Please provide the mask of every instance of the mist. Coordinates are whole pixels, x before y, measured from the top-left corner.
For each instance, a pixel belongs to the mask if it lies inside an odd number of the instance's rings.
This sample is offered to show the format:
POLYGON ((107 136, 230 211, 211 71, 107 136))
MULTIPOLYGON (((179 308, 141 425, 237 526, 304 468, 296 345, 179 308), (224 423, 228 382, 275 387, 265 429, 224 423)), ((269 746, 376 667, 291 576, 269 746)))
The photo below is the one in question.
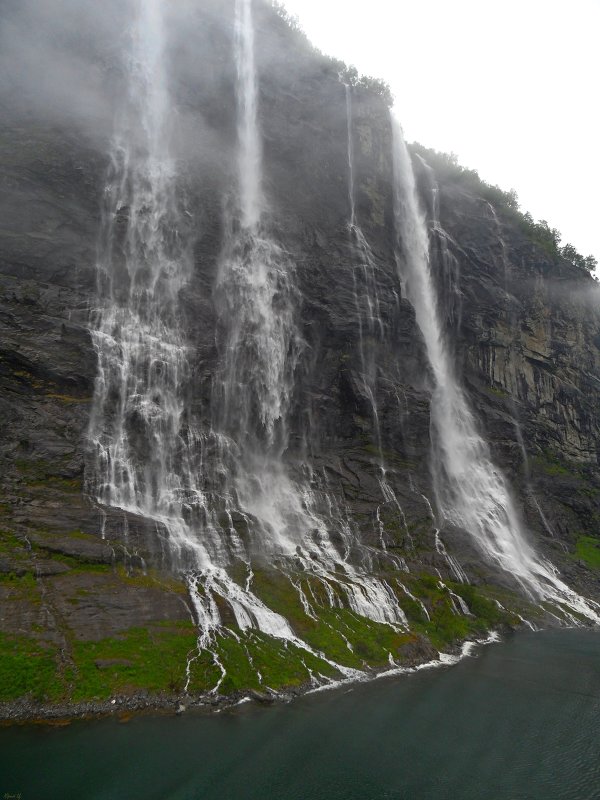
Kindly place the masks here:
MULTIPOLYGON (((105 153, 117 119, 127 105, 124 56, 127 52, 137 5, 136 0, 107 0, 100 3, 90 0, 5 0, 0 6, 0 104, 4 125, 23 124, 45 128, 59 128, 81 137, 100 152, 105 153)), ((217 50, 226 52, 231 33, 223 23, 223 14, 217 14, 219 3, 202 3, 186 0, 169 6, 165 24, 169 92, 172 104, 172 148, 176 158, 208 168, 223 168, 229 145, 214 129, 222 121, 219 117, 234 114, 233 66, 216 55, 217 50), (215 65, 211 71, 206 69, 207 63, 215 65)))

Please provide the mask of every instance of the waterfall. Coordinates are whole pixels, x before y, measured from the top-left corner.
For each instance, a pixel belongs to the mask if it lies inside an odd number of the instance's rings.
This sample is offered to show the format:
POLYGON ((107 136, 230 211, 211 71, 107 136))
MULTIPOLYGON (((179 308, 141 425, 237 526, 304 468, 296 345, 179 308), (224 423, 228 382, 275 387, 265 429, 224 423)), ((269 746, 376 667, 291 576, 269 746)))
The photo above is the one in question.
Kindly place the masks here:
POLYGON ((473 539, 485 558, 513 577, 531 599, 563 605, 597 622, 600 618, 591 604, 580 597, 560 580, 554 567, 538 556, 526 539, 505 478, 492 461, 488 445, 479 433, 473 413, 455 375, 446 343, 431 270, 428 229, 420 205, 410 156, 399 123, 392 117, 394 137, 394 190, 398 269, 403 288, 414 309, 417 323, 424 341, 433 381, 431 408, 432 469, 437 503, 441 514, 446 521, 466 531, 473 539))
POLYGON ((222 366, 215 405, 219 409, 216 426, 234 441, 239 453, 257 469, 274 469, 287 446, 287 420, 294 380, 294 372, 302 345, 296 323, 297 291, 295 287, 294 265, 269 232, 265 217, 265 203, 262 187, 261 139, 258 118, 258 88, 254 58, 254 35, 251 0, 237 0, 235 10, 235 52, 237 72, 238 142, 238 196, 227 220, 227 228, 215 293, 221 336, 222 366))
POLYGON ((258 90, 251 0, 235 0, 235 58, 237 71, 238 153, 237 196, 228 213, 225 239, 215 290, 215 301, 219 317, 220 370, 217 376, 213 404, 215 411, 214 426, 223 445, 224 469, 231 477, 228 492, 238 510, 247 517, 253 534, 249 546, 255 554, 292 553, 296 547, 295 533, 303 517, 301 500, 283 462, 289 439, 288 416, 293 393, 296 367, 302 346, 296 319, 298 301, 293 262, 270 234, 262 185, 261 139, 258 115, 258 90))
POLYGON ((105 192, 98 262, 98 283, 101 306, 92 319, 92 335, 98 355, 98 373, 89 433, 95 455, 93 491, 100 502, 159 520, 181 515, 180 495, 184 488, 180 467, 182 436, 185 423, 184 392, 188 380, 187 345, 179 326, 178 295, 191 273, 189 253, 181 233, 181 215, 175 190, 174 164, 169 152, 168 99, 164 66, 163 26, 160 0, 140 2, 138 19, 130 34, 130 51, 127 63, 128 91, 125 107, 117 122, 105 192))
POLYGON ((355 612, 378 622, 405 624, 406 619, 387 584, 365 575, 349 563, 349 553, 362 547, 334 498, 328 492, 327 481, 319 481, 306 465, 292 464, 289 454, 289 416, 295 388, 296 369, 303 347, 297 320, 300 298, 293 261, 273 236, 269 204, 262 187, 263 172, 259 111, 259 97, 251 0, 237 0, 235 7, 235 56, 237 71, 238 145, 238 196, 229 213, 226 236, 214 295, 219 315, 221 362, 213 404, 216 411, 214 427, 222 444, 223 471, 231 476, 226 492, 235 510, 244 517, 249 527, 248 557, 267 558, 290 576, 305 606, 306 598, 294 576, 298 569, 318 579, 334 606, 341 602, 338 590, 355 612), (343 544, 342 549, 334 546, 330 533, 333 529, 343 544))
POLYGON ((222 597, 230 605, 240 630, 253 626, 282 639, 296 640, 288 622, 231 579, 225 569, 238 542, 229 545, 210 495, 203 490, 203 446, 205 437, 197 420, 190 418, 190 345, 182 328, 179 295, 191 276, 190 248, 182 235, 184 210, 177 195, 177 177, 169 151, 169 103, 165 64, 161 0, 141 0, 131 36, 131 50, 126 65, 129 91, 124 112, 117 122, 106 189, 98 268, 101 308, 93 315, 92 334, 98 356, 98 373, 89 433, 93 453, 90 489, 99 502, 155 521, 157 530, 165 532, 173 563, 186 575, 201 632, 200 646, 207 647, 222 624, 215 596, 222 597))
MULTIPOLYGON (((92 313, 90 328, 99 363, 89 428, 88 490, 102 508, 122 513, 125 532, 132 514, 151 523, 174 570, 186 581, 198 628, 198 652, 209 651, 224 680, 227 669, 219 646, 226 637, 239 643, 254 630, 318 657, 345 675, 349 671, 308 646, 285 617, 261 599, 258 569, 276 571, 291 586, 308 621, 332 626, 318 616, 347 609, 367 619, 403 631, 409 626, 388 577, 408 568, 401 557, 385 551, 385 527, 377 511, 382 549, 364 544, 331 470, 313 470, 294 449, 291 431, 298 391, 298 368, 307 349, 300 330, 301 302, 297 264, 278 238, 264 178, 259 92, 252 0, 236 0, 234 50, 237 78, 237 171, 225 206, 224 235, 213 292, 218 362, 213 371, 210 409, 197 401, 197 355, 180 297, 194 283, 193 244, 197 234, 172 151, 171 108, 164 0, 138 0, 124 64, 125 98, 115 123, 105 187, 98 251, 98 306, 92 313)), ((428 270, 427 232, 419 213, 410 163, 402 140, 398 139, 396 173, 397 219, 406 249, 406 281, 427 346, 435 383, 433 415, 437 500, 444 517, 474 533, 486 552, 535 596, 576 605, 578 600, 524 541, 504 480, 494 467, 452 371, 437 318, 433 288, 428 270)), ((377 402, 377 346, 386 334, 379 303, 380 267, 357 221, 351 90, 347 86, 349 235, 359 332, 360 363, 365 394, 370 400, 379 459, 379 483, 384 503, 403 521, 402 509, 386 476, 377 402)), ((436 548, 460 577, 460 569, 436 536, 436 548)))
POLYGON ((355 225, 355 218, 356 214, 355 203, 354 162, 354 150, 352 126, 352 87, 348 84, 344 82, 346 106, 347 134, 347 151, 348 173, 348 190, 350 209, 350 216, 349 225, 351 232, 355 225))
POLYGON ((258 89, 251 0, 237 0, 235 7, 235 54, 237 70, 238 142, 237 193, 228 208, 222 252, 214 292, 220 360, 215 374, 211 413, 205 414, 191 401, 195 388, 193 373, 194 347, 188 338, 180 295, 193 278, 191 253, 193 234, 171 149, 170 104, 162 0, 139 0, 124 67, 128 91, 115 127, 106 182, 98 257, 98 308, 92 313, 91 331, 99 362, 89 431, 90 455, 87 471, 87 488, 100 505, 123 511, 125 529, 128 512, 150 521, 164 541, 173 567, 186 579, 199 629, 198 650, 210 652, 223 680, 227 670, 219 654, 219 638, 254 629, 314 654, 346 675, 349 670, 316 653, 296 635, 287 619, 267 606, 253 589, 253 562, 265 563, 288 578, 308 617, 316 618, 305 592, 307 577, 323 590, 332 609, 346 606, 366 618, 395 626, 407 626, 405 617, 389 584, 350 564, 350 554, 358 552, 363 565, 370 566, 368 549, 360 544, 344 509, 329 492, 327 483, 304 466, 288 464, 290 410, 294 392, 296 367, 303 347, 297 324, 299 298, 293 261, 273 237, 263 181, 258 89), (219 609, 225 604, 232 611, 236 628, 225 626, 219 609))
POLYGON ((261 183, 262 169, 261 142, 258 121, 258 85, 256 77, 254 32, 251 0, 236 0, 235 19, 235 55, 237 76, 238 128, 238 157, 241 224, 246 229, 255 231, 260 221, 263 201, 261 183))

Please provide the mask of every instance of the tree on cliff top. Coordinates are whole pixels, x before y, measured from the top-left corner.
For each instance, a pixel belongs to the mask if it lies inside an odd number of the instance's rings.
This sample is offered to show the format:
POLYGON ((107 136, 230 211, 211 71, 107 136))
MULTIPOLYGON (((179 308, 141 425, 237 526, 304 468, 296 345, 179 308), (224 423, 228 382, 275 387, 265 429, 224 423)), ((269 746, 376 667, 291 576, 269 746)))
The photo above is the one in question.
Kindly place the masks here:
POLYGON ((575 266, 593 273, 599 264, 593 255, 583 257, 572 244, 560 245, 562 236, 558 228, 552 228, 546 220, 535 221, 531 213, 521 211, 517 193, 513 188, 506 192, 496 185, 489 184, 480 177, 477 171, 460 165, 455 153, 446 153, 427 148, 416 142, 411 145, 412 150, 424 158, 442 180, 463 184, 478 193, 497 208, 505 210, 515 218, 528 237, 544 250, 550 256, 563 258, 575 266))

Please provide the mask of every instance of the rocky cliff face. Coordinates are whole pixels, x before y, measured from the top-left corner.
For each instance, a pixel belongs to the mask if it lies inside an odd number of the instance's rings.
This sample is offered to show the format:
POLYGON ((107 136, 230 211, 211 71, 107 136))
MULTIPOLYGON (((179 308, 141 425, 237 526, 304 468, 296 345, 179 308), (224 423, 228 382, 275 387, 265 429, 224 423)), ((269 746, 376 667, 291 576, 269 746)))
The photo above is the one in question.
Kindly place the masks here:
MULTIPOLYGON (((88 324, 96 299, 96 256, 110 129, 73 114, 67 117, 16 97, 9 80, 2 86, 3 120, 0 132, 0 409, 3 423, 0 444, 0 644, 6 657, 0 698, 32 697, 42 700, 102 698, 139 690, 181 692, 197 638, 186 586, 171 570, 163 533, 143 518, 98 505, 86 492, 87 432, 97 366, 88 324), (24 667, 36 663, 35 676, 24 667)), ((369 270, 349 226, 347 103, 338 65, 316 53, 267 6, 258 5, 257 29, 266 184, 275 235, 297 266, 298 310, 303 347, 294 390, 290 445, 285 457, 292 472, 307 464, 327 481, 331 493, 366 545, 403 558, 411 570, 400 602, 414 629, 406 637, 354 618, 344 622, 358 665, 384 666, 390 650, 408 664, 496 624, 518 622, 513 611, 536 620, 540 613, 512 593, 508 579, 483 560, 463 531, 442 526, 441 536, 474 585, 460 586, 436 540, 430 464, 430 380, 422 339, 398 279, 393 233, 391 129, 386 101, 375 91, 357 86, 351 93, 356 219, 374 255, 369 270), (381 497, 380 472, 382 455, 395 499, 381 497), (471 614, 459 615, 451 592, 460 593, 471 614), (373 379, 364 382, 366 361, 373 379)), ((531 539, 585 595, 599 595, 596 542, 600 545, 600 293, 592 278, 564 261, 553 259, 528 238, 512 211, 491 205, 477 190, 446 174, 438 183, 439 228, 430 235, 438 291, 457 369, 496 461, 508 477, 531 539)), ((230 4, 203 2, 187 18, 197 37, 172 44, 178 55, 172 78, 177 114, 179 167, 193 235, 194 274, 181 305, 194 349, 194 403, 208 410, 219 353, 213 286, 223 238, 223 207, 231 190, 235 142, 235 107, 230 4)), ((255 654, 272 687, 303 684, 310 676, 295 663, 284 664, 280 646, 264 640, 255 654)), ((256 575, 263 599, 288 613, 300 633, 307 627, 266 563, 256 575)), ((111 35, 85 57, 118 94, 119 76, 111 35)), ((432 175, 415 156, 422 203, 433 221, 432 175)), ((214 664, 199 657, 190 690, 210 688, 214 664)), ((255 686, 241 666, 231 670, 223 692, 255 686)), ((0 13, 17 26, 19 5, 8 3, 0 13)), ((314 645, 338 647, 315 633, 314 645)))

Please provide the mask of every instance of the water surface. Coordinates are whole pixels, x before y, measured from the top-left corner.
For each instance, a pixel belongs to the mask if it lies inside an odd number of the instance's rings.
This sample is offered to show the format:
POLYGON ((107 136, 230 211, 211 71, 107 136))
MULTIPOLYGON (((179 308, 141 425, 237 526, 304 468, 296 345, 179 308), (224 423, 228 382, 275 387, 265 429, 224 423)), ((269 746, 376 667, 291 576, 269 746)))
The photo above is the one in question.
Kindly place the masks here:
POLYGON ((235 711, 211 716, 139 717, 125 724, 112 720, 75 723, 65 729, 13 728, 0 730, 0 795, 21 793, 22 800, 88 800, 367 800, 598 800, 600 796, 600 631, 573 630, 517 635, 499 645, 488 646, 456 666, 313 695, 286 706, 261 708, 248 704, 235 711))

